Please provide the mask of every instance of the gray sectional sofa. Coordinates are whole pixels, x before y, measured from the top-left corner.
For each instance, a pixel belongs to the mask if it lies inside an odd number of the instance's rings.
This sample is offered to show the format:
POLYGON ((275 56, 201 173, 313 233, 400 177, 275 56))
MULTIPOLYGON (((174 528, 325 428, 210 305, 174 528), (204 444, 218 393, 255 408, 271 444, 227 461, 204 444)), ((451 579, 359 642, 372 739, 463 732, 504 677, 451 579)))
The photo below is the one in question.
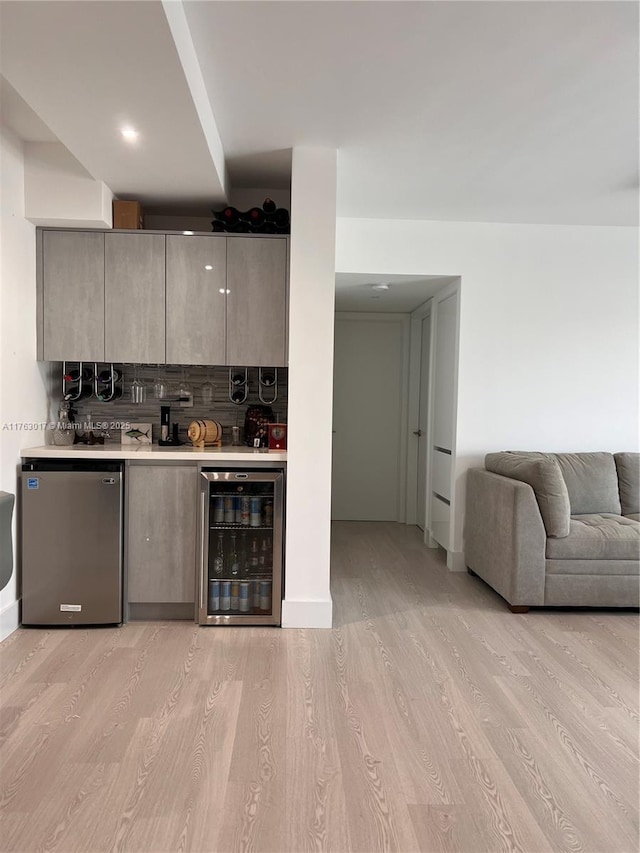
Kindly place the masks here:
POLYGON ((487 454, 484 469, 469 469, 467 483, 465 525, 465 559, 470 572, 479 576, 503 597, 514 612, 525 612, 532 606, 638 607, 640 602, 640 453, 559 453, 503 452, 487 454))

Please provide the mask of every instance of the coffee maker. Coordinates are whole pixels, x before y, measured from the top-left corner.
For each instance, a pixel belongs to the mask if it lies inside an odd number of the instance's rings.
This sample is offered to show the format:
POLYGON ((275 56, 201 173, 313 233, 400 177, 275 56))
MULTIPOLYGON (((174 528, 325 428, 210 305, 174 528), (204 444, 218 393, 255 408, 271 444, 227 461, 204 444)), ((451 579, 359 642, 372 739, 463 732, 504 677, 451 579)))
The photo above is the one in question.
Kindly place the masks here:
POLYGON ((172 429, 170 426, 170 406, 160 406, 161 420, 159 446, 177 446, 181 444, 178 435, 179 426, 177 422, 173 424, 172 429))

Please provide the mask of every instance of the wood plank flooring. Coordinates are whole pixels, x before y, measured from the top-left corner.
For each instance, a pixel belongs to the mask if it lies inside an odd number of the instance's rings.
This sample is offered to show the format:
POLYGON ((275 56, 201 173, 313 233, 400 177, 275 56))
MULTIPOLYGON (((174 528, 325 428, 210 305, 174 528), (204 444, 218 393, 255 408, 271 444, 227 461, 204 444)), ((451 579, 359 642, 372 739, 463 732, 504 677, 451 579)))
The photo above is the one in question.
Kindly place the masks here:
POLYGON ((18 630, 0 646, 0 850, 5 851, 60 851, 64 853, 196 851, 363 851, 408 851, 634 853, 638 850, 638 615, 629 611, 535 611, 517 616, 479 579, 446 571, 441 553, 424 548, 419 531, 397 524, 341 523, 334 525, 332 575, 335 616, 333 630, 281 630, 270 628, 200 628, 188 623, 132 623, 120 629, 18 630))

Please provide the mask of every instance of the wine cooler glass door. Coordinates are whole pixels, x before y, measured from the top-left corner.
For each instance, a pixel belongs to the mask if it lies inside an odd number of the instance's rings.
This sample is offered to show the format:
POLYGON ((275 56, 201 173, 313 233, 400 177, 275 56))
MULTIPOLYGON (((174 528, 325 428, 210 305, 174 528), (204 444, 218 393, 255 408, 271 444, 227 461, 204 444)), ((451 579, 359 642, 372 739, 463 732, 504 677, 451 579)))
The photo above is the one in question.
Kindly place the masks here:
POLYGON ((280 624, 282 585, 283 472, 271 471, 203 471, 201 486, 201 570, 199 597, 200 624, 280 624))

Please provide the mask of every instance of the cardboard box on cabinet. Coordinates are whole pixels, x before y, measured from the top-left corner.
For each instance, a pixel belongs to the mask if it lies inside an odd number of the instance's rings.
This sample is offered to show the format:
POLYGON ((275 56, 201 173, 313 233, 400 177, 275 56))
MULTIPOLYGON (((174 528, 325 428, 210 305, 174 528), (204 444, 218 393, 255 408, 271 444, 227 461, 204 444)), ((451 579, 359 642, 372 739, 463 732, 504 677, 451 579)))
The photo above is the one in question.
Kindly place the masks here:
POLYGON ((136 201, 127 201, 113 200, 113 229, 143 229, 143 223, 142 208, 140 202, 136 201))

